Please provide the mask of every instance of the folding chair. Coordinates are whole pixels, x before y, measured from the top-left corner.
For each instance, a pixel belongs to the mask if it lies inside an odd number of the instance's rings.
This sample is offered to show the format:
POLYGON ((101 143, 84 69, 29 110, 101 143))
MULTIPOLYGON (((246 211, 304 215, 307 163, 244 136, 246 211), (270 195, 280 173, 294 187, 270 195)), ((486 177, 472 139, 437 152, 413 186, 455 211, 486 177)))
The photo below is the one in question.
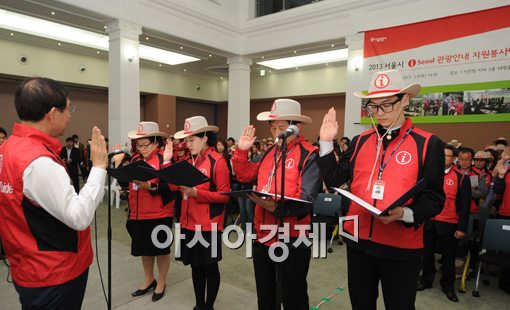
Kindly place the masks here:
MULTIPOLYGON (((329 220, 333 220, 336 225, 338 225, 338 219, 341 215, 341 196, 332 194, 324 193, 319 193, 315 202, 313 206, 313 214, 316 221, 321 222, 326 222, 327 225, 329 220)), ((336 227, 332 234, 329 245, 328 250, 329 254, 333 251, 332 247, 332 243, 335 236, 337 232, 336 227)))
POLYGON ((498 219, 488 219, 485 223, 485 229, 483 235, 482 251, 479 257, 479 261, 477 271, 476 286, 472 293, 474 297, 480 297, 479 288, 479 283, 481 271, 481 263, 483 262, 487 264, 500 266, 504 268, 510 268, 510 220, 498 219))

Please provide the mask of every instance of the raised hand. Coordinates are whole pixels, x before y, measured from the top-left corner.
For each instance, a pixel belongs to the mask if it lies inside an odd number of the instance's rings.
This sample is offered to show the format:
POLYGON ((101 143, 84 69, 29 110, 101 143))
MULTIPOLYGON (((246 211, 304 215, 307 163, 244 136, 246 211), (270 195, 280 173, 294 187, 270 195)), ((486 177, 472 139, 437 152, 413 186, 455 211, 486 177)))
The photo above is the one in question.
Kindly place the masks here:
POLYGON ((107 152, 108 152, 104 136, 101 133, 100 129, 94 126, 92 130, 92 137, 90 145, 90 158, 93 164, 93 167, 96 167, 104 169, 107 167, 108 159, 107 152))
POLYGON ((336 112, 334 108, 330 108, 328 112, 324 117, 323 122, 320 129, 320 140, 323 141, 333 141, 336 136, 338 133, 338 123, 336 119, 336 112))
POLYGON ((241 136, 238 141, 238 145, 237 148, 244 151, 249 150, 255 141, 257 137, 255 135, 255 128, 251 125, 249 126, 244 128, 241 136))
POLYGON ((170 162, 173 156, 173 142, 171 139, 167 139, 163 155, 163 159, 164 163, 166 163, 170 162))

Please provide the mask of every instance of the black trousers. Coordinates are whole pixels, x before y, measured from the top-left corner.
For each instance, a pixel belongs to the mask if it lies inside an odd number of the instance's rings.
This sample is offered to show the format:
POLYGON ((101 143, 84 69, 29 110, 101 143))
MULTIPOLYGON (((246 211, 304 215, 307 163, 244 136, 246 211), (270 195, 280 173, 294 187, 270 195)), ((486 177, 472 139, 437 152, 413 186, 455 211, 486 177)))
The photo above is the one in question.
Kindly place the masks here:
POLYGON ((455 256, 457 245, 457 239, 453 238, 457 224, 433 221, 432 227, 424 232, 424 244, 425 246, 423 260, 423 264, 422 281, 426 284, 432 284, 434 280, 436 270, 435 265, 435 254, 436 248, 438 248, 442 258, 442 276, 439 283, 444 291, 454 291, 455 275, 455 256), (449 226, 448 229, 437 229, 437 225, 445 226, 449 226))
MULTIPOLYGON (((289 256, 284 262, 278 263, 282 272, 282 298, 283 308, 287 310, 309 310, 309 300, 307 290, 307 277, 311 255, 311 251, 309 248, 303 249, 289 249, 289 256)), ((276 263, 271 260, 268 253, 269 247, 256 243, 253 244, 253 260, 257 292, 258 306, 258 310, 274 310, 276 303, 276 263)))
POLYGON ((385 309, 402 310, 415 309, 415 303, 417 284, 417 279, 421 266, 421 257, 406 260, 390 259, 382 258, 366 254, 366 253, 348 246, 347 249, 348 273, 348 280, 349 294, 353 310, 369 310, 377 308, 378 288, 380 280, 384 299, 385 309))
POLYGON ((76 278, 60 285, 37 288, 28 288, 20 286, 14 283, 15 288, 18 292, 21 305, 23 310, 77 310, 81 309, 86 287, 88 276, 88 269, 76 278))

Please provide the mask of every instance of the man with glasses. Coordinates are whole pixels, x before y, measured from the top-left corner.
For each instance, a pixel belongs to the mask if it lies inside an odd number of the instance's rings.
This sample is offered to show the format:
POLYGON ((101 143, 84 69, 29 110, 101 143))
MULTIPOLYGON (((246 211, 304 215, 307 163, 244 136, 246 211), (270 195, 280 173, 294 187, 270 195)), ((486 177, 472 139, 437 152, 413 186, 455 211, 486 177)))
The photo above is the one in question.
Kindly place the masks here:
POLYGON ((347 250, 349 293, 353 309, 376 309, 379 283, 381 283, 386 309, 414 309, 417 285, 416 281, 421 267, 421 257, 423 250, 423 222, 435 216, 441 211, 445 198, 443 187, 444 161, 442 142, 436 136, 414 127, 410 119, 405 118, 404 109, 409 103, 411 98, 417 95, 421 85, 415 84, 405 87, 403 79, 398 71, 390 70, 375 73, 369 86, 368 94, 357 92, 353 95, 367 100, 365 107, 371 117, 374 128, 354 137, 342 159, 337 164, 333 151, 333 142, 338 132, 335 108, 331 108, 325 116, 320 131, 320 151, 319 166, 327 186, 337 187, 350 180, 350 192, 382 211, 402 195, 421 179, 425 181, 425 188, 416 194, 412 199, 393 209, 386 216, 375 216, 353 201, 347 214, 356 220, 343 223, 345 233, 357 236, 358 242, 347 239, 347 250))
POLYGON ((15 95, 15 106, 21 122, 14 125, 12 134, 0 149, 0 234, 7 257, 11 265, 13 281, 23 309, 80 309, 86 288, 89 267, 93 259, 89 227, 97 207, 102 200, 106 175, 107 155, 105 140, 97 126, 92 129, 91 151, 90 155, 93 165, 88 181, 77 195, 65 168, 65 164, 59 156, 61 142, 56 138, 63 135, 75 107, 71 106, 66 89, 58 82, 45 78, 30 78, 22 83, 18 88, 15 95))

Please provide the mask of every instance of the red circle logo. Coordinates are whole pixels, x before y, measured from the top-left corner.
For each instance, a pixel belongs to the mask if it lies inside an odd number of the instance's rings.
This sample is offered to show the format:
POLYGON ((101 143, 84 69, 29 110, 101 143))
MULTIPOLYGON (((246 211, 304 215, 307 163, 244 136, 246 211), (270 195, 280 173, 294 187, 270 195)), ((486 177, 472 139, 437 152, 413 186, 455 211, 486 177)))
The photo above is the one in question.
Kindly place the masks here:
POLYGON ((143 132, 143 125, 141 124, 139 124, 137 131, 137 133, 139 133, 143 132))
POLYGON ((412 67, 416 66, 417 62, 415 59, 410 59, 408 62, 408 66, 411 67, 412 67))
POLYGON ((200 170, 199 168, 200 172, 201 172, 205 175, 207 176, 208 174, 207 175, 207 170, 205 168, 201 168, 200 170))
POLYGON ((188 131, 190 129, 190 125, 189 121, 185 121, 184 128, 184 130, 188 131))
POLYGON ((407 164, 411 161, 412 157, 410 153, 406 151, 402 151, 398 153, 397 153, 395 158, 398 164, 402 165, 406 165, 407 164))
POLYGON ((293 158, 290 158, 286 160, 285 165, 286 169, 291 169, 295 166, 295 162, 293 158))
POLYGON ((451 186, 455 183, 454 182, 452 179, 448 179, 445 181, 446 185, 451 186))
POLYGON ((380 74, 375 78, 374 83, 375 87, 379 88, 383 88, 387 87, 390 82, 390 78, 385 74, 380 74))

